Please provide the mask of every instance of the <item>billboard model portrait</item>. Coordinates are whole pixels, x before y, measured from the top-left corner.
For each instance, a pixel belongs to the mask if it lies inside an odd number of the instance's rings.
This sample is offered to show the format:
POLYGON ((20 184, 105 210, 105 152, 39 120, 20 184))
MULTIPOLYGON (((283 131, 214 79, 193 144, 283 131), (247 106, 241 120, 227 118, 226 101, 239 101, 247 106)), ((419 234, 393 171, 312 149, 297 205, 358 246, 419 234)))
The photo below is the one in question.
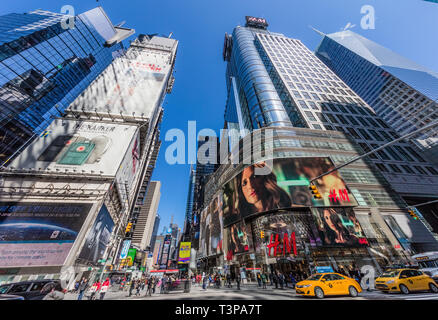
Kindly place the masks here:
POLYGON ((92 228, 88 232, 85 243, 79 255, 79 259, 80 258, 96 265, 103 256, 106 248, 109 243, 112 230, 114 226, 114 223, 105 205, 103 205, 98 214, 92 228))
POLYGON ((48 127, 45 135, 41 136, 33 142, 32 146, 25 149, 10 165, 16 168, 26 168, 60 170, 64 171, 64 169, 93 171, 97 173, 101 171, 106 175, 115 175, 119 166, 136 130, 135 126, 116 124, 96 123, 84 121, 63 120, 57 119, 48 127))
POLYGON ((92 203, 55 203, 33 202, 0 202, 0 267, 50 266, 58 266, 63 264, 69 253, 88 214, 92 207, 92 203))
POLYGON ((222 243, 223 239, 223 224, 222 201, 222 195, 220 194, 215 196, 209 207, 211 209, 210 214, 210 246, 208 254, 210 255, 222 253, 223 251, 223 247, 222 243))
POLYGON ((312 208, 323 245, 330 246, 357 246, 368 245, 368 242, 362 229, 356 217, 352 208, 337 208, 332 207, 328 208, 312 208))
POLYGON ((316 180, 315 184, 322 195, 322 200, 314 199, 309 189, 310 180, 329 170, 334 167, 332 161, 325 157, 315 157, 311 158, 282 158, 273 160, 273 167, 268 175, 255 175, 255 169, 267 166, 266 162, 262 162, 248 166, 223 186, 223 205, 224 225, 227 226, 254 214, 283 208, 311 206, 351 206, 358 205, 337 171, 316 180))

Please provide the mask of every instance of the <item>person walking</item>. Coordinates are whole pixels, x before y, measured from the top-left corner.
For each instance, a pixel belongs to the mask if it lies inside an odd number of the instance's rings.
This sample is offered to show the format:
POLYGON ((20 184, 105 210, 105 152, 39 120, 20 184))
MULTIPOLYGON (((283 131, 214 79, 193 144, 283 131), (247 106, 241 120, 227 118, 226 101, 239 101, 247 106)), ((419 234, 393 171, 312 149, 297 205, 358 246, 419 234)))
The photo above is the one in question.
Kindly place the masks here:
POLYGON ((284 289, 284 275, 280 272, 278 276, 278 281, 280 285, 280 289, 284 289))
POLYGON ((294 289, 297 282, 297 281, 294 276, 292 272, 291 272, 289 276, 290 276, 291 284, 292 289, 294 289))
POLYGON ((207 290, 207 288, 208 278, 206 274, 202 280, 202 286, 203 290, 207 290))
POLYGON ((154 277, 152 277, 152 293, 155 294, 156 287, 157 283, 157 279, 154 275, 154 277))
POLYGON ((272 280, 275 285, 275 288, 278 289, 278 280, 279 280, 277 275, 275 272, 272 276, 272 280))
POLYGON ((138 279, 135 284, 135 287, 136 291, 135 295, 138 296, 140 295, 141 283, 141 279, 138 279))
POLYGON ((267 281, 267 277, 265 273, 264 272, 261 276, 261 279, 263 287, 261 288, 265 289, 267 288, 266 285, 267 281))
POLYGON ((236 279, 237 289, 240 290, 241 277, 240 274, 237 274, 236 279))
POLYGON ((270 273, 269 274, 270 286, 274 285, 273 284, 273 276, 272 272, 270 273))
POLYGON ((83 277, 81 282, 78 288, 79 291, 78 300, 82 300, 84 293, 87 289, 89 285, 88 282, 87 278, 83 277))
POLYGON ((151 296, 152 294, 152 285, 153 281, 152 278, 150 278, 147 280, 147 284, 146 297, 147 295, 151 296))
POLYGON ((105 295, 109 288, 110 284, 110 280, 109 278, 105 278, 107 279, 103 282, 100 293, 100 300, 103 300, 105 295))
POLYGON ((94 300, 95 298, 96 293, 100 290, 101 284, 99 280, 98 280, 92 285, 91 290, 91 294, 89 298, 89 300, 94 300))
POLYGON ((228 288, 232 288, 231 278, 231 274, 229 273, 227 273, 226 278, 227 282, 227 286, 228 288))
POLYGON ((257 273, 257 276, 256 276, 258 284, 258 287, 261 287, 262 285, 262 281, 261 274, 259 273, 257 273))
POLYGON ((136 279, 133 278, 131 281, 131 283, 129 289, 129 298, 132 294, 133 289, 134 290, 136 282, 136 279))

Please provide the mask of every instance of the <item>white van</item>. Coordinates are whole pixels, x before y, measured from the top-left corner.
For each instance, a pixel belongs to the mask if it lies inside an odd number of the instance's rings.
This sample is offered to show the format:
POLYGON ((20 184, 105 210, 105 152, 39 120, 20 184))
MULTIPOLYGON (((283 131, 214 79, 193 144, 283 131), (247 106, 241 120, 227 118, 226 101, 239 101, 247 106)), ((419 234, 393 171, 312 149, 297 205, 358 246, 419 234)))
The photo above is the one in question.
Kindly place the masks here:
POLYGON ((412 256, 412 259, 417 262, 419 266, 421 271, 422 271, 430 276, 438 283, 438 252, 427 252, 418 254, 412 256))

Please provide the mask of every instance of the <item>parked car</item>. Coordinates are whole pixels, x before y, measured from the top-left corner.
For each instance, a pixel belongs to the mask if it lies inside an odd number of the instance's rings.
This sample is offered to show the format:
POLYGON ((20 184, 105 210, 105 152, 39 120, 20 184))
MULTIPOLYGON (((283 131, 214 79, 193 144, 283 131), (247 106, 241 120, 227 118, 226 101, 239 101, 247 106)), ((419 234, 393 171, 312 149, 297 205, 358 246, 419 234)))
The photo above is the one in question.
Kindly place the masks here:
POLYGON ((24 298, 24 300, 42 300, 47 293, 41 292, 41 289, 48 283, 54 282, 59 283, 61 282, 58 280, 45 280, 39 280, 25 281, 14 283, 7 284, 0 286, 0 295, 15 295, 20 296, 24 298))

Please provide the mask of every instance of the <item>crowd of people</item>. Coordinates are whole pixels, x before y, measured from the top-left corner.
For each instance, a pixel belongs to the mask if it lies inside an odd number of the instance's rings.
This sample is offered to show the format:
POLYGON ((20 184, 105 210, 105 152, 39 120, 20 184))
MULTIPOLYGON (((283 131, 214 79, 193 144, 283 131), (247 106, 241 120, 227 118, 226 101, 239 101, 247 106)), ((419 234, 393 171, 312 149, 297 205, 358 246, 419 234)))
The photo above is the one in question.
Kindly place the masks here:
POLYGON ((176 275, 165 275, 161 277, 153 276, 147 276, 143 274, 142 276, 129 279, 125 277, 115 280, 108 278, 101 282, 98 278, 94 283, 90 284, 87 278, 83 277, 81 280, 76 282, 73 292, 78 294, 77 300, 81 300, 85 297, 89 300, 103 300, 110 287, 117 286, 113 291, 127 291, 128 297, 135 296, 151 296, 156 293, 165 294, 170 292, 173 288, 180 287, 185 289, 185 287, 177 285, 183 284, 181 279, 177 279, 176 275))

